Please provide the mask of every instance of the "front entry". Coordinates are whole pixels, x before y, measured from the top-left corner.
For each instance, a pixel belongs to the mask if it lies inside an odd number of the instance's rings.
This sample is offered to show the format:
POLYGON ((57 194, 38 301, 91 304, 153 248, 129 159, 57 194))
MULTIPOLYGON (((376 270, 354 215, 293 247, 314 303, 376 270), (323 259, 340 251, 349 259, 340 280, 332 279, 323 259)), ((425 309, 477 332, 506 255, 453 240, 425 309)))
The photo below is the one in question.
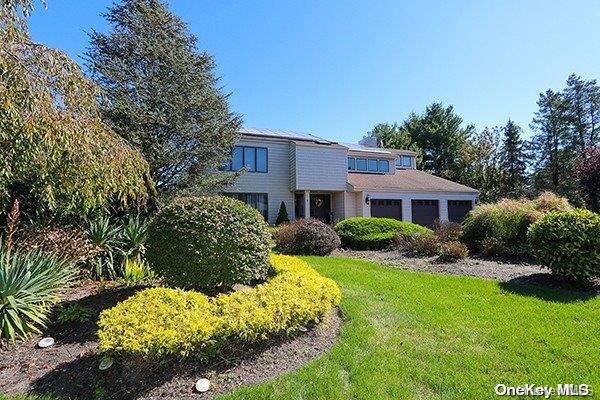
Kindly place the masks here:
POLYGON ((313 218, 318 219, 326 223, 331 223, 331 194, 310 194, 310 217, 313 218))

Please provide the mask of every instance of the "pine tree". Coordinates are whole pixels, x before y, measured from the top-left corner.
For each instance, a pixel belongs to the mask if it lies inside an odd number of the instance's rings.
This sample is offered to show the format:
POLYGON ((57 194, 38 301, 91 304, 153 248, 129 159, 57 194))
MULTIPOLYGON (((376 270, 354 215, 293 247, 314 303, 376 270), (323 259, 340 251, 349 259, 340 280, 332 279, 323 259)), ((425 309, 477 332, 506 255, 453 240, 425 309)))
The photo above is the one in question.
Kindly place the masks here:
POLYGON ((159 0, 124 0, 110 8, 105 16, 113 30, 107 34, 91 32, 91 46, 87 54, 87 66, 96 81, 104 91, 101 104, 104 119, 124 138, 141 151, 150 164, 150 172, 160 192, 167 193, 182 189, 207 191, 222 186, 230 175, 216 172, 228 158, 240 125, 240 118, 229 110, 226 95, 221 92, 214 74, 215 63, 211 55, 197 52, 197 39, 189 33, 187 25, 169 10, 166 4, 159 0))
POLYGON ((581 154, 588 146, 594 146, 598 144, 598 131, 600 128, 600 89, 594 80, 585 81, 579 76, 572 74, 567 78, 567 86, 563 92, 563 95, 567 103, 567 115, 570 127, 569 134, 569 147, 578 150, 581 154))
POLYGON ((282 201, 279 209, 276 221, 276 225, 280 225, 284 223, 289 222, 289 218, 286 207, 285 203, 282 201))
POLYGON ((399 127, 397 123, 390 124, 388 123, 378 123, 372 130, 368 132, 368 136, 377 138, 382 147, 391 149, 408 150, 413 151, 417 153, 417 164, 420 164, 422 158, 421 154, 421 150, 413 141, 409 133, 399 127))
POLYGON ((501 166, 506 176, 506 185, 503 191, 503 195, 513 197, 518 197, 523 195, 526 178, 525 175, 527 167, 527 160, 528 158, 524 141, 521 138, 521 128, 510 119, 502 129, 503 135, 502 146, 500 152, 501 166))

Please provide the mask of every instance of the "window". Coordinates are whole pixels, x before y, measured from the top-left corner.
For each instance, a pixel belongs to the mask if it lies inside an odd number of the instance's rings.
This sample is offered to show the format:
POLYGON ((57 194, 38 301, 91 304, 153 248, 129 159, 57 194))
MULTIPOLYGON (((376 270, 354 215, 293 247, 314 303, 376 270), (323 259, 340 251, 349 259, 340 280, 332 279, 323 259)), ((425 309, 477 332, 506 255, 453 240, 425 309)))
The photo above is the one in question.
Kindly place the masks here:
POLYGON ((349 157, 348 160, 348 170, 352 170, 351 171, 356 169, 356 159, 354 158, 349 157))
POLYGON ((368 171, 373 172, 378 172, 378 160, 376 159, 368 159, 368 171))
POLYGON ((224 166, 226 170, 234 171, 238 171, 245 167, 250 172, 261 172, 265 173, 268 172, 268 149, 260 147, 240 146, 234 146, 232 153, 232 158, 230 162, 224 166))
POLYGON ((363 158, 357 158, 356 161, 356 169, 359 171, 367 171, 367 160, 363 158))
POLYGON ((228 196, 241 201, 250 206, 258 210, 266 221, 268 221, 268 195, 265 193, 225 193, 224 195, 228 196))
POLYGON ((379 160, 379 172, 389 172, 389 161, 387 160, 379 160))
POLYGON ((399 168, 412 168, 413 166, 413 157, 411 156, 402 155, 398 157, 396 161, 396 167, 399 168))

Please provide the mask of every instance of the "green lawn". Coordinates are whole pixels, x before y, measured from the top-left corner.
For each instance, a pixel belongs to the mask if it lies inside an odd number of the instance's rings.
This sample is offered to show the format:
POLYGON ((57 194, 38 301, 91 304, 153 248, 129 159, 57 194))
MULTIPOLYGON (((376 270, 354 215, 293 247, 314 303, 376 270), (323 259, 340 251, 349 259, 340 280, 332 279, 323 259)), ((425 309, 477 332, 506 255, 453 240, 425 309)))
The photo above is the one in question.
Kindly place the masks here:
POLYGON ((403 271, 368 262, 338 258, 306 257, 308 261, 321 273, 336 280, 343 290, 342 310, 346 319, 341 337, 332 351, 300 370, 259 386, 244 388, 224 397, 230 399, 475 399, 499 398, 493 394, 494 384, 501 383, 516 385, 529 383, 554 386, 559 383, 588 383, 596 392, 600 391, 600 297, 580 296, 559 290, 501 285, 494 281, 465 277, 436 275, 403 271))

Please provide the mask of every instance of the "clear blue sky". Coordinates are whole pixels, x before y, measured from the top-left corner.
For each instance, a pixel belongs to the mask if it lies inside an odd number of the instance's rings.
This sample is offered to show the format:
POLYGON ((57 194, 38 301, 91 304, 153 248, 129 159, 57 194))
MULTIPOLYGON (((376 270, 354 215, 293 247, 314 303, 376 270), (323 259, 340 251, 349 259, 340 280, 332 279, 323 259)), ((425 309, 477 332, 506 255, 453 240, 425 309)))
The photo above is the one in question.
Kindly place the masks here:
MULTIPOLYGON (((207 1, 170 0, 171 9, 188 23, 192 32, 200 38, 199 47, 215 56, 224 89, 231 94, 231 108, 241 114, 247 126, 303 131, 342 141, 356 141, 378 122, 404 120, 412 110, 420 112, 433 101, 452 104, 465 121, 474 123, 478 128, 502 124, 510 117, 523 127, 527 135, 539 93, 549 88, 561 89, 571 71, 588 78, 600 78, 600 1, 507 0, 453 1, 207 1)), ((107 31, 108 27, 100 15, 111 1, 49 0, 48 9, 35 11, 29 25, 34 39, 65 51, 79 61, 88 44, 87 30, 107 31)))

